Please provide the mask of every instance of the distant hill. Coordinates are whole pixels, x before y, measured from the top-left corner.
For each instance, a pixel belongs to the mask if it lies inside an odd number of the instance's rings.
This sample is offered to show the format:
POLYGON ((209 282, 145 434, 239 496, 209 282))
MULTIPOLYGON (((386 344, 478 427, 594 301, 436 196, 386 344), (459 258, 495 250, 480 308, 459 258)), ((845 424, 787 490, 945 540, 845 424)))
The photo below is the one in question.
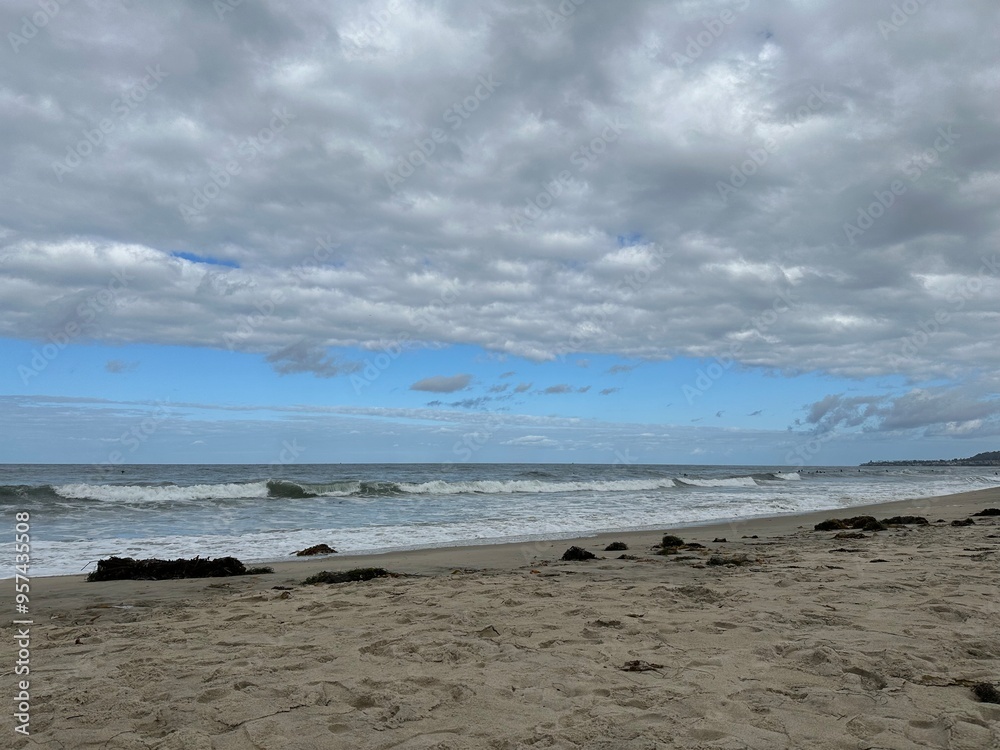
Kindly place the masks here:
POLYGON ((966 460, 972 462, 984 462, 982 461, 995 462, 1000 461, 1000 451, 994 451, 990 452, 986 452, 980 453, 966 460))
POLYGON ((871 461, 860 465, 865 466, 981 466, 1000 466, 1000 451, 981 452, 970 458, 926 460, 903 460, 881 461, 871 461))

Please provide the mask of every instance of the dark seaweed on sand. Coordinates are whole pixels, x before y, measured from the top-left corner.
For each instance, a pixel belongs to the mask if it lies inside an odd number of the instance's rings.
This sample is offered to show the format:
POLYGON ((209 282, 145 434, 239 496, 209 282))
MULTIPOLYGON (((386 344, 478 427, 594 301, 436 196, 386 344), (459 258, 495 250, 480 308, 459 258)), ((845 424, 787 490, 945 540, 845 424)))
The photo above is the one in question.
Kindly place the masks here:
POLYGON ((881 523, 888 525, 906 525, 910 524, 923 525, 928 525, 929 523, 925 517, 908 515, 909 516, 895 516, 890 518, 882 519, 881 523))
POLYGON ((846 530, 881 531, 887 528, 885 524, 879 521, 872 516, 857 516, 852 518, 842 519, 833 518, 823 521, 815 525, 814 529, 819 531, 834 530, 846 530))
POLYGON ((1000 508, 988 508, 978 512, 971 514, 976 517, 1000 516, 1000 508))
POLYGON ((346 571, 335 572, 323 571, 304 580, 303 584, 313 585, 322 584, 331 584, 373 580, 371 579, 394 576, 390 572, 382 568, 357 568, 346 571))
POLYGON ((299 556, 311 556, 325 554, 336 554, 337 550, 324 543, 322 543, 294 552, 294 555, 299 556))
POLYGON ((634 672, 639 672, 656 671, 663 668, 664 665, 655 663, 648 662, 641 660, 633 660, 626 662, 622 667, 618 668, 623 671, 634 672))
POLYGON ((864 533, 860 532, 850 531, 841 532, 834 535, 834 539, 863 539, 868 538, 864 533))
POLYGON ((746 554, 731 555, 733 556, 713 555, 708 559, 707 564, 711 566, 742 566, 751 565, 755 562, 749 558, 746 554))
POLYGON ((597 558, 596 555, 584 549, 577 546, 570 546, 564 553, 561 559, 564 561, 583 561, 597 558))
POLYGON ((975 696, 979 701, 1000 704, 1000 693, 995 686, 989 683, 983 682, 975 685, 972 689, 975 696))
POLYGON ((274 572, 269 568, 257 568, 247 569, 241 561, 234 557, 226 557, 213 559, 196 557, 191 559, 161 560, 153 558, 141 559, 112 557, 98 561, 97 568, 86 577, 88 582, 115 580, 162 580, 188 578, 222 577, 274 572))

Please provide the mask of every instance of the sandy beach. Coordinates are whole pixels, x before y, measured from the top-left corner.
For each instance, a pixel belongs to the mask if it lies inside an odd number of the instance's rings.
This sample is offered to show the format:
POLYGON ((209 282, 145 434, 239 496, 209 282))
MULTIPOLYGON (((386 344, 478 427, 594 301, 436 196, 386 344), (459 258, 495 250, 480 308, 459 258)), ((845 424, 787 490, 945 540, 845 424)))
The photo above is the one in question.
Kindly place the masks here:
MULTIPOLYGON (((977 682, 1000 683, 1000 517, 977 517, 973 526, 950 525, 988 507, 1000 507, 1000 489, 794 516, 567 540, 278 562, 273 575, 172 581, 85 582, 82 576, 34 579, 31 588, 31 737, 15 734, 8 710, 9 746, 86 749, 225 750, 555 748, 629 749, 678 748, 757 749, 1000 748, 1000 705, 977 701, 970 687, 977 682), (812 530, 820 519, 868 514, 926 516, 930 526, 896 526, 858 538, 834 538, 837 532, 812 530), (367 582, 312 586, 300 583, 316 571, 379 566, 401 575, 367 582), (651 550, 667 532, 704 546, 665 556, 651 550), (574 544, 599 556, 586 562, 562 562, 559 557, 574 544), (630 560, 603 549, 613 540, 627 543, 630 560), (738 560, 745 554, 746 565, 712 565, 712 556, 738 560)), ((12 636, 3 646, 5 666, 15 661, 12 636)), ((15 698, 14 677, 6 666, 8 698, 15 698)))

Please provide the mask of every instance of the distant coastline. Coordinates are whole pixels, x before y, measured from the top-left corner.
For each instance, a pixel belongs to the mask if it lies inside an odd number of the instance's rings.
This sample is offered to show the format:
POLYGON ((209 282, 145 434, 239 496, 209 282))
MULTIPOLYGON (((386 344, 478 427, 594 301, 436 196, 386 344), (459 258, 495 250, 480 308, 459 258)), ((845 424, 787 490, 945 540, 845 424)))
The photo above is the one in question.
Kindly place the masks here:
POLYGON ((984 466, 1000 466, 1000 451, 991 451, 977 454, 968 458, 921 460, 902 460, 870 461, 860 466, 961 466, 969 467, 984 466))

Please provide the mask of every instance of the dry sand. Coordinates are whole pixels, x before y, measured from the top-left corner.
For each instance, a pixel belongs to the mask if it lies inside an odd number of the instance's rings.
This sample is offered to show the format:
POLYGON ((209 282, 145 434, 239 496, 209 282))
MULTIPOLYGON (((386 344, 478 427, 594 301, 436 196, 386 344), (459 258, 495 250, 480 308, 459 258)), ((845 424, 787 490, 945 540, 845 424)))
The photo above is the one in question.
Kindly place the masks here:
MULTIPOLYGON (((876 517, 913 513, 946 522, 896 528, 845 541, 811 529, 818 519, 865 513, 862 509, 553 542, 344 557, 279 564, 275 575, 178 581, 85 583, 81 577, 38 579, 32 582, 31 738, 14 735, 13 747, 200 750, 349 748, 446 749, 578 748, 646 750, 654 748, 894 748, 1000 748, 1000 706, 975 700, 970 684, 1000 681, 1000 518, 977 518, 974 526, 952 527, 949 522, 1000 504, 1000 489, 874 506, 876 517), (302 586, 306 574, 370 565, 415 576, 336 585, 302 586), (707 547, 662 557, 649 551, 667 530, 707 547), (602 556, 589 562, 560 562, 561 553, 574 542, 602 556), (705 565, 711 555, 743 554, 753 562, 739 567, 705 565), (627 542, 636 561, 600 551, 615 539, 627 542), (656 666, 648 671, 622 670, 635 660, 656 666)), ((4 638, 4 665, 12 664, 11 638, 4 638)))

